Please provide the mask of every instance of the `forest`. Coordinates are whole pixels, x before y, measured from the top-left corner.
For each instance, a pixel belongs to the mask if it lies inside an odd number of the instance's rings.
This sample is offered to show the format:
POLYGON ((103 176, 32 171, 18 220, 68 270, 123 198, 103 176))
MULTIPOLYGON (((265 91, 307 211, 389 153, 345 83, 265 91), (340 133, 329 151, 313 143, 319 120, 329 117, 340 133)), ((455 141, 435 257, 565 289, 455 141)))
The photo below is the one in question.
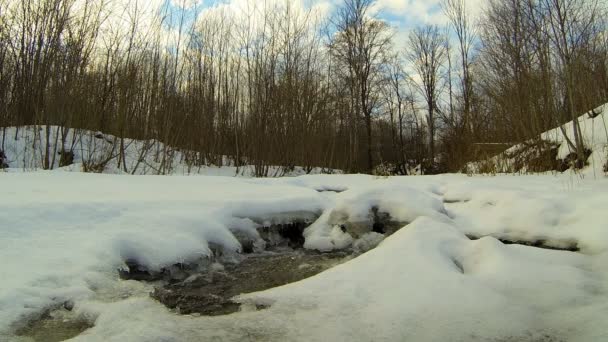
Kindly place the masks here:
POLYGON ((238 14, 220 6, 203 7, 181 0, 183 5, 152 8, 149 2, 139 0, 120 3, 110 0, 0 0, 0 152, 13 137, 6 128, 38 127, 33 145, 44 169, 52 169, 57 154, 73 151, 82 135, 112 134, 119 168, 125 168, 125 139, 143 140, 142 149, 151 149, 156 141, 164 144, 153 152, 162 165, 177 155, 190 165, 253 165, 256 176, 267 176, 272 165, 372 173, 382 167, 392 174, 409 174, 416 165, 426 174, 461 171, 468 162, 483 159, 518 143, 541 144, 539 134, 570 121, 574 123, 567 142, 579 166, 585 161, 586 148, 576 118, 608 101, 608 39, 606 2, 599 0, 487 0, 479 15, 472 16, 467 0, 443 0, 440 7, 445 23, 419 25, 402 36, 380 16, 374 0, 343 0, 329 14, 288 0, 249 2, 238 14))
POLYGON ((608 0, 0 0, 0 342, 244 342, 382 341, 411 342, 608 342, 608 0))

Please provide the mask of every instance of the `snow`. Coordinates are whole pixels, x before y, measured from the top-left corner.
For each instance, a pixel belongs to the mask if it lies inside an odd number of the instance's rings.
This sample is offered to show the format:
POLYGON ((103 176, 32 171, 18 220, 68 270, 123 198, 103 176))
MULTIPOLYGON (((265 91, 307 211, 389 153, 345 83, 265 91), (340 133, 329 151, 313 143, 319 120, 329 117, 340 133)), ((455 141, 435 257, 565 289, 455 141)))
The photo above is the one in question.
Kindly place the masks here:
POLYGON ((353 242, 353 249, 356 254, 361 254, 366 252, 376 247, 385 239, 385 235, 375 232, 370 232, 365 234, 357 240, 353 242))
MULTIPOLYGON (((581 134, 585 147, 593 151, 588 161, 590 165, 584 171, 584 175, 597 176, 604 174, 604 165, 606 165, 608 158, 608 121, 606 120, 608 116, 608 103, 597 108, 593 111, 585 114, 578 118, 578 122, 581 130, 581 134)), ((541 134, 541 138, 559 144, 558 157, 556 158, 563 159, 573 152, 569 146, 561 128, 557 128, 541 134)), ((569 122, 562 126, 568 138, 574 143, 573 122, 569 122)))
MULTIPOLYGON (((242 296, 241 300, 272 302, 272 310, 285 315, 293 309, 295 317, 285 324, 293 324, 299 331, 289 335, 288 340, 295 336, 312 336, 311 340, 380 340, 445 341, 448 336, 451 341, 502 339, 522 340, 529 335, 542 335, 544 330, 528 300, 530 293, 511 291, 515 286, 504 289, 493 286, 492 281, 509 284, 508 280, 521 268, 520 260, 511 260, 503 256, 509 248, 493 240, 472 242, 456 229, 430 218, 422 218, 388 238, 377 248, 349 262, 310 279, 266 292, 242 296), (495 255, 495 260, 483 258, 479 251, 495 255), (507 272, 492 275, 497 267, 507 272), (458 264, 463 265, 464 273, 460 269, 458 264), (485 279, 489 274, 491 282, 485 279), (341 314, 335 314, 338 307, 341 314)), ((540 261, 523 270, 533 273, 543 266, 543 259, 535 253, 522 261, 540 261)), ((569 279, 560 280, 563 273, 558 273, 557 284, 569 287, 560 290, 560 296, 571 296, 567 291, 572 289, 575 295, 579 293, 569 285, 569 279)), ((562 306, 547 303, 547 308, 557 308, 562 306)), ((539 281, 531 279, 529 283, 533 287, 539 281)), ((535 293, 543 292, 542 288, 532 288, 535 293)))
MULTIPOLYGON (((103 165, 99 171, 107 174, 162 175, 194 175, 251 177, 255 174, 254 166, 249 165, 235 167, 229 158, 221 156, 221 165, 214 165, 207 159, 206 165, 198 166, 187 158, 199 157, 198 153, 173 148, 155 140, 123 139, 124 151, 124 160, 121 161, 120 152, 121 140, 113 135, 79 129, 72 129, 49 125, 50 139, 50 163, 52 168, 68 172, 82 172, 85 165, 103 165), (60 154, 62 150, 74 152, 73 164, 60 167, 60 154), (65 137, 62 142, 63 133, 65 137)), ((8 172, 36 171, 43 168, 46 151, 46 125, 36 126, 12 127, 0 128, 0 151, 4 151, 7 158, 8 172)), ((307 171, 301 167, 294 167, 290 172, 279 166, 270 166, 268 176, 273 177, 288 175, 292 176, 327 172, 337 173, 337 170, 323 170, 317 167, 307 171)))
POLYGON ((605 207, 608 202, 608 194, 603 187, 605 181, 595 180, 585 181, 567 176, 558 177, 542 176, 535 177, 529 176, 522 182, 520 177, 493 177, 474 182, 470 181, 456 182, 447 187, 444 198, 450 202, 456 202, 448 206, 454 220, 467 234, 478 236, 492 235, 496 237, 527 241, 544 240, 555 247, 564 247, 569 244, 575 244, 585 253, 594 254, 607 252, 608 233, 605 207), (554 180, 547 183, 547 178, 554 180))
MULTIPOLYGON (((608 104, 605 104, 589 112, 579 116, 578 121, 584 146, 592 151, 587 161, 589 165, 584 168, 578 174, 582 176, 591 177, 602 177, 606 172, 604 169, 608 162, 608 104)), ((557 146, 557 154, 556 159, 564 160, 570 154, 574 152, 567 142, 568 138, 571 142, 575 142, 573 129, 574 123, 570 121, 560 127, 555 128, 541 134, 539 139, 557 146)), ((520 152, 525 150, 526 146, 523 144, 518 144, 508 149, 504 152, 486 161, 495 166, 497 172, 512 172, 516 160, 508 156, 516 155, 520 152)), ((468 168, 477 173, 481 163, 469 163, 468 168)), ((525 168, 521 171, 526 172, 525 168)))
MULTIPOLYGON (((606 118, 608 110, 608 105, 604 105, 597 108, 593 111, 579 117, 578 120, 582 135, 584 145, 594 151, 602 151, 608 143, 608 136, 606 118)), ((570 151, 563 132, 561 128, 557 128, 541 134, 541 138, 549 141, 553 141, 560 144, 558 158, 564 158, 574 151, 570 151)), ((575 141, 573 133, 573 122, 571 121, 562 126, 567 136, 571 141, 575 141)), ((606 154, 602 159, 606 160, 606 154)))
MULTIPOLYGON (((0 272, 3 281, 0 287, 0 331, 21 315, 37 312, 40 308, 64 300, 74 294, 79 298, 91 295, 91 284, 88 284, 87 273, 94 272, 114 276, 116 269, 124 267, 124 260, 133 259, 153 270, 181 261, 186 262, 210 254, 209 243, 220 245, 228 251, 240 251, 240 245, 228 229, 247 230, 246 223, 234 217, 258 216, 271 218, 275 213, 305 211, 316 212, 322 210, 325 204, 314 190, 279 185, 273 186, 252 183, 237 178, 213 177, 118 176, 55 172, 7 173, 0 176, 0 182, 3 193, 0 203, 0 215, 3 219, 0 234, 0 258, 3 262, 0 272)), ((255 231, 253 223, 248 229, 255 231)))
POLYGON ((407 223, 414 221, 417 217, 424 216, 440 219, 445 217, 446 212, 441 201, 429 194, 404 185, 378 179, 369 185, 336 194, 334 207, 327 211, 312 225, 305 232, 306 242, 305 247, 322 251, 344 248, 352 243, 351 237, 341 231, 340 226, 344 222, 363 223, 367 226, 371 226, 370 212, 374 207, 380 212, 390 213, 391 218, 396 221, 407 223))
POLYGON ((317 175, 271 179, 199 176, 135 176, 38 171, 0 173, 0 261, 0 340, 24 340, 12 335, 16 327, 45 309, 69 300, 75 303, 74 312, 95 325, 73 341, 191 341, 210 340, 317 341, 340 340, 369 341, 602 341, 608 339, 608 231, 607 227, 608 179, 567 175, 471 177, 460 175, 379 178, 365 175, 317 175), (218 317, 179 316, 147 296, 152 285, 119 279, 117 272, 131 258, 154 270, 172 264, 206 257, 219 245, 226 253, 237 253, 241 248, 237 236, 259 237, 255 227, 264 224, 318 218, 306 231, 305 247, 324 250, 351 247, 361 255, 318 275, 296 283, 238 297, 245 304, 242 312, 218 317), (369 224, 370 212, 374 207, 404 226, 389 237, 371 231, 356 237, 340 229, 340 222, 369 224), (529 241, 542 239, 554 247, 575 242, 581 252, 554 251, 519 245, 504 245, 495 238, 529 241), (269 305, 269 309, 256 311, 253 304, 269 305))

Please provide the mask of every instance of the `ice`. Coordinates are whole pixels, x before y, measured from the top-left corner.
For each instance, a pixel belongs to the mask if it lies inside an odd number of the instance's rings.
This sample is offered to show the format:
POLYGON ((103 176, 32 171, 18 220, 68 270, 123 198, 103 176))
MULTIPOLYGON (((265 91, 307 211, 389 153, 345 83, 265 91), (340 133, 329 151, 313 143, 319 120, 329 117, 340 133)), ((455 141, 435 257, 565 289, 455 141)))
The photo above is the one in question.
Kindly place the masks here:
POLYGON ((353 239, 360 236, 345 237, 351 233, 346 230, 356 230, 355 234, 363 235, 372 231, 373 219, 370 215, 371 211, 375 210, 379 213, 387 213, 392 221, 399 222, 403 226, 421 216, 431 217, 439 219, 447 219, 446 212, 442 202, 431 193, 418 190, 406 185, 376 180, 368 184, 337 194, 334 198, 335 203, 333 207, 325 212, 318 220, 305 231, 306 243, 304 247, 324 251, 344 248, 352 243, 353 239), (357 226, 340 232, 341 226, 349 223, 357 226))
POLYGON ((364 235, 353 243, 353 249, 356 254, 360 254, 368 251, 378 246, 384 239, 386 235, 375 232, 371 232, 364 235))

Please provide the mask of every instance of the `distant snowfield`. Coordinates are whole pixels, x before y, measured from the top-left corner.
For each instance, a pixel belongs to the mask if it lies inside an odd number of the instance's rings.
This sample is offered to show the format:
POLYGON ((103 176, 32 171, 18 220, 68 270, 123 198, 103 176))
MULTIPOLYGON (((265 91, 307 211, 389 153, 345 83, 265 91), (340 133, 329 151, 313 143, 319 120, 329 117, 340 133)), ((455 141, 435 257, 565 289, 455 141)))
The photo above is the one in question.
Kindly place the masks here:
POLYGON ((15 327, 26 318, 40 313, 43 309, 69 300, 75 303, 74 311, 95 325, 73 341, 510 341, 608 341, 608 179, 565 175, 473 177, 458 175, 378 178, 361 175, 319 175, 271 179, 200 176, 127 176, 39 171, 30 173, 0 173, 0 340, 26 341, 13 335, 15 327), (307 248, 325 250, 346 247, 358 241, 335 225, 336 216, 349 221, 367 220, 372 206, 407 225, 383 241, 376 249, 311 278, 270 290, 239 296, 240 302, 270 305, 268 309, 214 317, 178 316, 148 296, 149 285, 118 279, 117 269, 125 267, 124 260, 133 258, 153 269, 210 255, 212 244, 237 253, 241 247, 233 231, 257 236, 256 226, 261 222, 286 221, 309 214, 320 216, 305 232, 307 248), (557 251, 519 245, 504 245, 494 237, 519 241, 543 241, 552 246, 575 245, 581 252, 557 251))

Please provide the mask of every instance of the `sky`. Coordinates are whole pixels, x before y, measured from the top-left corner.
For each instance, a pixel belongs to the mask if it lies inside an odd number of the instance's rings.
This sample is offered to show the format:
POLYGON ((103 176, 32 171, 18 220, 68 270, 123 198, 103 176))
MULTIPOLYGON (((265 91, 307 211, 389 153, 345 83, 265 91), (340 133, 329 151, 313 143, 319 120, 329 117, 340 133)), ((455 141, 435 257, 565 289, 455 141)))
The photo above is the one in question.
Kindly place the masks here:
MULTIPOLYGON (((442 0, 375 0, 373 11, 377 17, 387 22, 394 30, 393 41, 397 50, 401 50, 407 46, 409 32, 415 27, 426 24, 436 24, 442 26, 448 24, 448 20, 443 13, 441 7, 442 0)), ((148 0, 162 2, 166 9, 181 13, 180 9, 185 9, 190 13, 197 13, 190 16, 194 20, 195 16, 213 15, 213 13, 228 11, 227 13, 242 13, 247 12, 254 6, 263 6, 263 3, 283 3, 287 1, 295 8, 311 9, 317 12, 322 17, 328 17, 345 0, 148 0)), ((479 15, 483 7, 489 0, 465 0, 465 5, 473 20, 479 15)), ((407 72, 414 73, 410 64, 406 68, 407 72)))
MULTIPOLYGON (((417 26, 424 24, 437 24, 441 25, 446 23, 446 19, 441 10, 440 6, 441 0, 377 0, 374 6, 378 17, 384 20, 397 30, 398 34, 402 34, 417 26)), ((201 13, 212 11, 219 8, 230 8, 235 10, 244 9, 254 3, 259 3, 263 1, 286 1, 284 0, 164 0, 166 5, 173 9, 186 8, 201 13)), ((296 5, 307 9, 312 8, 318 11, 324 15, 328 15, 344 0, 287 0, 296 5)), ((470 13, 474 16, 478 14, 483 5, 488 0, 466 0, 466 4, 470 13)))
MULTIPOLYGON (((104 3, 113 5, 115 15, 109 18, 110 26, 128 26, 128 21, 125 13, 144 10, 146 14, 138 19, 145 28, 147 23, 152 21, 153 13, 175 13, 171 20, 170 29, 175 29, 179 20, 180 9, 186 9, 187 21, 193 22, 197 16, 202 16, 220 10, 228 9, 232 13, 243 13, 253 6, 260 6, 264 3, 283 3, 287 1, 295 8, 312 9, 322 17, 328 17, 345 0, 111 0, 104 3)), ((443 14, 440 6, 441 0, 375 0, 374 11, 378 17, 390 24, 396 31, 396 42, 399 46, 400 40, 405 40, 407 34, 412 28, 424 24, 437 24, 442 25, 447 23, 447 19, 443 14)), ((490 0, 465 0, 469 12, 474 16, 478 15, 483 4, 490 0)), ((17 4, 22 0, 9 0, 9 2, 17 4)), ((76 0, 76 4, 83 2, 87 0, 76 0)))

